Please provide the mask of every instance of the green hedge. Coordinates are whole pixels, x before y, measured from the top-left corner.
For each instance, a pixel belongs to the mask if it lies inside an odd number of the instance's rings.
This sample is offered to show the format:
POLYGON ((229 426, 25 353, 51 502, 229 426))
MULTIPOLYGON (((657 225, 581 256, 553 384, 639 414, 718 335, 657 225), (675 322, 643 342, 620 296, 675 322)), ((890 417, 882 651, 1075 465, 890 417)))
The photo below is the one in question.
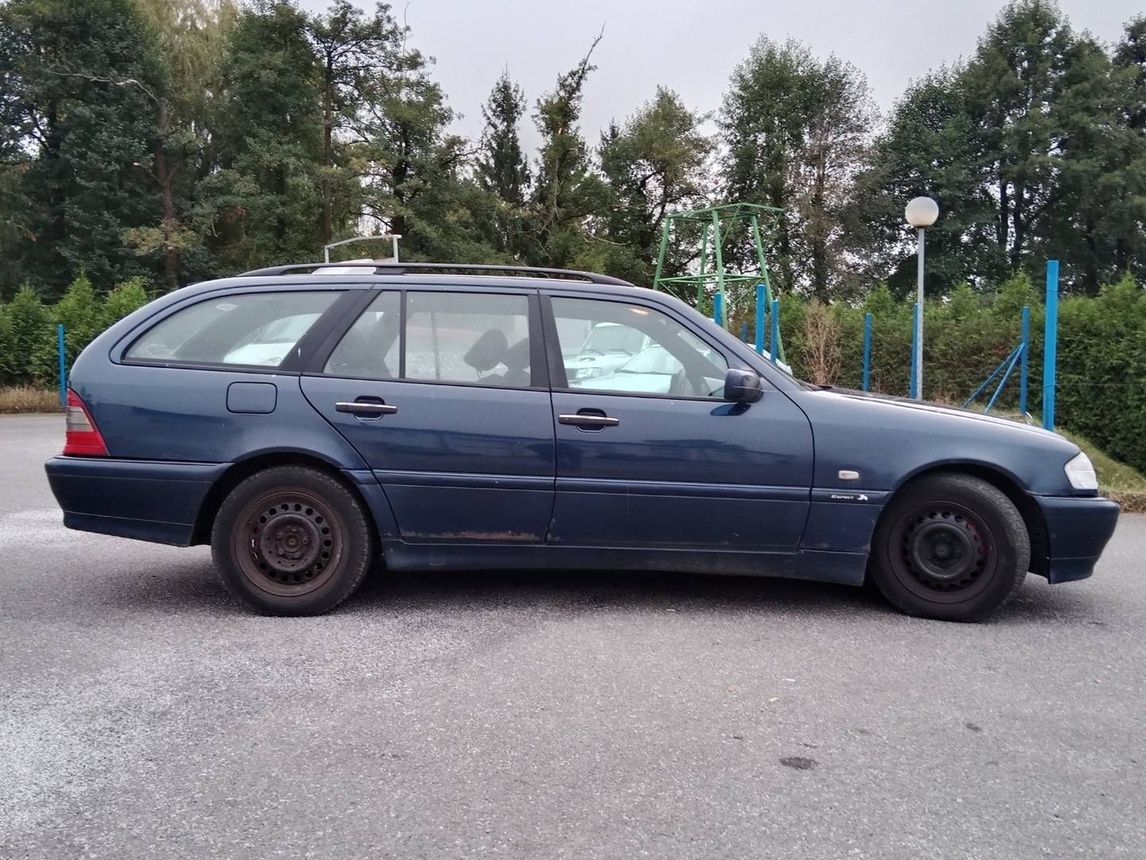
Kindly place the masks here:
POLYGON ((51 387, 57 385, 58 369, 57 325, 64 324, 66 362, 69 367, 86 344, 107 327, 150 300, 144 279, 132 279, 119 285, 105 296, 98 295, 88 278, 81 274, 67 289, 59 301, 52 305, 45 305, 35 290, 27 286, 20 289, 9 303, 0 303, 0 386, 32 385, 51 387))
MULTIPOLYGON (((1129 278, 1105 288, 1097 297, 1068 296, 1060 300, 1058 334, 1058 377, 1056 391, 1056 424, 1085 435, 1109 455, 1140 470, 1146 469, 1146 290, 1129 278)), ((1006 282, 994 296, 982 297, 964 285, 941 301, 928 302, 924 319, 924 394, 928 399, 961 405, 1021 341, 1021 307, 1030 307, 1030 335, 1028 412, 1041 417, 1045 312, 1042 293, 1023 275, 1006 282)), ((801 378, 859 389, 862 383, 864 313, 873 313, 872 391, 904 396, 909 393, 912 334, 912 301, 896 302, 886 289, 876 289, 858 306, 836 304, 829 307, 788 297, 781 302, 781 328, 788 361, 801 378)), ((994 409, 999 412, 1016 411, 1019 399, 1019 376, 1017 364, 994 409)), ((984 406, 996 386, 992 383, 976 402, 984 406)))

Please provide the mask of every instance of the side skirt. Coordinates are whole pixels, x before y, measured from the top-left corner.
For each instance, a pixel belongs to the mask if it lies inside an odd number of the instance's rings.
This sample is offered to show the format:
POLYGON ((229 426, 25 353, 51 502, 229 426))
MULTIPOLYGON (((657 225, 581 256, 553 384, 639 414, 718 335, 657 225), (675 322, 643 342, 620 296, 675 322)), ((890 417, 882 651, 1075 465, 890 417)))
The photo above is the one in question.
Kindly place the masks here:
POLYGON ((409 544, 402 541, 384 541, 383 548, 387 567, 397 570, 556 569, 669 571, 706 574, 775 577, 862 585, 867 559, 866 553, 803 552, 795 554, 673 549, 646 549, 552 546, 541 545, 527 546, 489 543, 409 544))

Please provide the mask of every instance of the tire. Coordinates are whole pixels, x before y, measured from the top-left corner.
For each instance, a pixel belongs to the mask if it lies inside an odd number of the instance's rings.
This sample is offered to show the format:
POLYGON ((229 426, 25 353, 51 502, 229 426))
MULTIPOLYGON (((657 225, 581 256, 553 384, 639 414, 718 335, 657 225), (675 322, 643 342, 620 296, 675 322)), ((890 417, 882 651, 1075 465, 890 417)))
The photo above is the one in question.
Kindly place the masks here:
POLYGON ((263 615, 292 616, 316 615, 331 611, 358 589, 372 563, 374 544, 371 528, 359 500, 342 484, 322 471, 300 466, 279 466, 259 472, 238 484, 219 508, 212 531, 212 555, 223 584, 248 607, 263 615))
POLYGON ((1030 563, 1030 541, 1023 517, 1008 497, 991 483, 968 475, 944 474, 924 478, 906 486, 894 496, 877 525, 873 542, 871 573, 874 583, 889 602, 908 615, 944 620, 969 622, 983 620, 1002 606, 1022 584, 1030 563))

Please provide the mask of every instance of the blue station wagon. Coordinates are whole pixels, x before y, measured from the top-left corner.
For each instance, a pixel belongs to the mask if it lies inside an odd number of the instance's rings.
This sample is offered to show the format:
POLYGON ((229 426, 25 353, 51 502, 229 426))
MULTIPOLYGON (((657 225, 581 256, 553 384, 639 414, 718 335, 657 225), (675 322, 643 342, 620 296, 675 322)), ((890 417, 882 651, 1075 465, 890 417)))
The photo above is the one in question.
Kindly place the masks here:
POLYGON ((65 450, 45 467, 69 528, 181 546, 209 543, 223 583, 260 614, 301 615, 330 611, 353 593, 375 561, 390 570, 542 568, 651 569, 797 578, 860 585, 868 576, 893 605, 908 614, 966 622, 985 618, 1013 595, 1028 571, 1058 583, 1089 577, 1116 524, 1118 507, 1098 494, 1096 476, 1085 454, 1059 435, 1008 420, 803 383, 674 297, 592 273, 506 267, 371 263, 279 267, 186 287, 159 298, 102 333, 77 359, 70 379, 65 450), (584 370, 579 354, 592 334, 605 330, 644 353, 584 370))

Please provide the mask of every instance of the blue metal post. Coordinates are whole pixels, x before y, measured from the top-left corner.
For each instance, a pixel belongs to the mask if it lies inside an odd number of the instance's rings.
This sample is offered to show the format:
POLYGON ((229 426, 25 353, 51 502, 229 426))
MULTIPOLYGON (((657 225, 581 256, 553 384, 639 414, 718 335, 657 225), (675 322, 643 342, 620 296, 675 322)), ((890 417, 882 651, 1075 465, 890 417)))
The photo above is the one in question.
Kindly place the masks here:
POLYGON ((909 397, 913 399, 917 398, 918 370, 918 359, 917 340, 919 333, 919 323, 920 307, 919 303, 915 303, 913 307, 913 327, 912 348, 909 389, 909 397))
POLYGON ((989 413, 994 406, 1014 367, 1023 352, 1021 344, 1011 353, 1005 361, 1005 369, 998 385, 996 388, 985 409, 985 413, 989 413))
POLYGON ((772 363, 778 362, 779 323, 780 302, 778 298, 773 298, 771 306, 771 326, 769 348, 772 363))
POLYGON ((1046 293, 1046 308, 1043 380, 1043 428, 1050 430, 1054 430, 1055 406, 1055 393, 1057 350, 1058 281, 1059 275, 1059 260, 1049 260, 1047 264, 1046 293))
POLYGON ((1025 415, 1027 411, 1029 363, 1029 336, 1030 314, 1029 306, 1024 306, 1022 310, 1021 323, 1021 343, 1022 353, 1020 369, 1020 387, 1019 410, 1021 415, 1025 415))
POLYGON ((862 383, 862 391, 869 391, 870 379, 871 353, 872 343, 872 325, 873 317, 871 313, 867 311, 864 318, 863 372, 862 383))
POLYGON ((757 284, 756 289, 755 343, 755 349, 758 354, 764 353, 764 342, 765 320, 767 315, 766 294, 766 289, 764 284, 757 284))
POLYGON ((65 338, 65 328, 63 324, 58 324, 57 331, 58 371, 60 400, 61 408, 66 408, 67 400, 66 363, 65 338))
POLYGON ((713 294, 713 319, 716 324, 723 327, 723 294, 719 292, 713 294))
POLYGON ((748 325, 747 321, 742 321, 741 328, 740 338, 741 342, 748 343, 748 325))

